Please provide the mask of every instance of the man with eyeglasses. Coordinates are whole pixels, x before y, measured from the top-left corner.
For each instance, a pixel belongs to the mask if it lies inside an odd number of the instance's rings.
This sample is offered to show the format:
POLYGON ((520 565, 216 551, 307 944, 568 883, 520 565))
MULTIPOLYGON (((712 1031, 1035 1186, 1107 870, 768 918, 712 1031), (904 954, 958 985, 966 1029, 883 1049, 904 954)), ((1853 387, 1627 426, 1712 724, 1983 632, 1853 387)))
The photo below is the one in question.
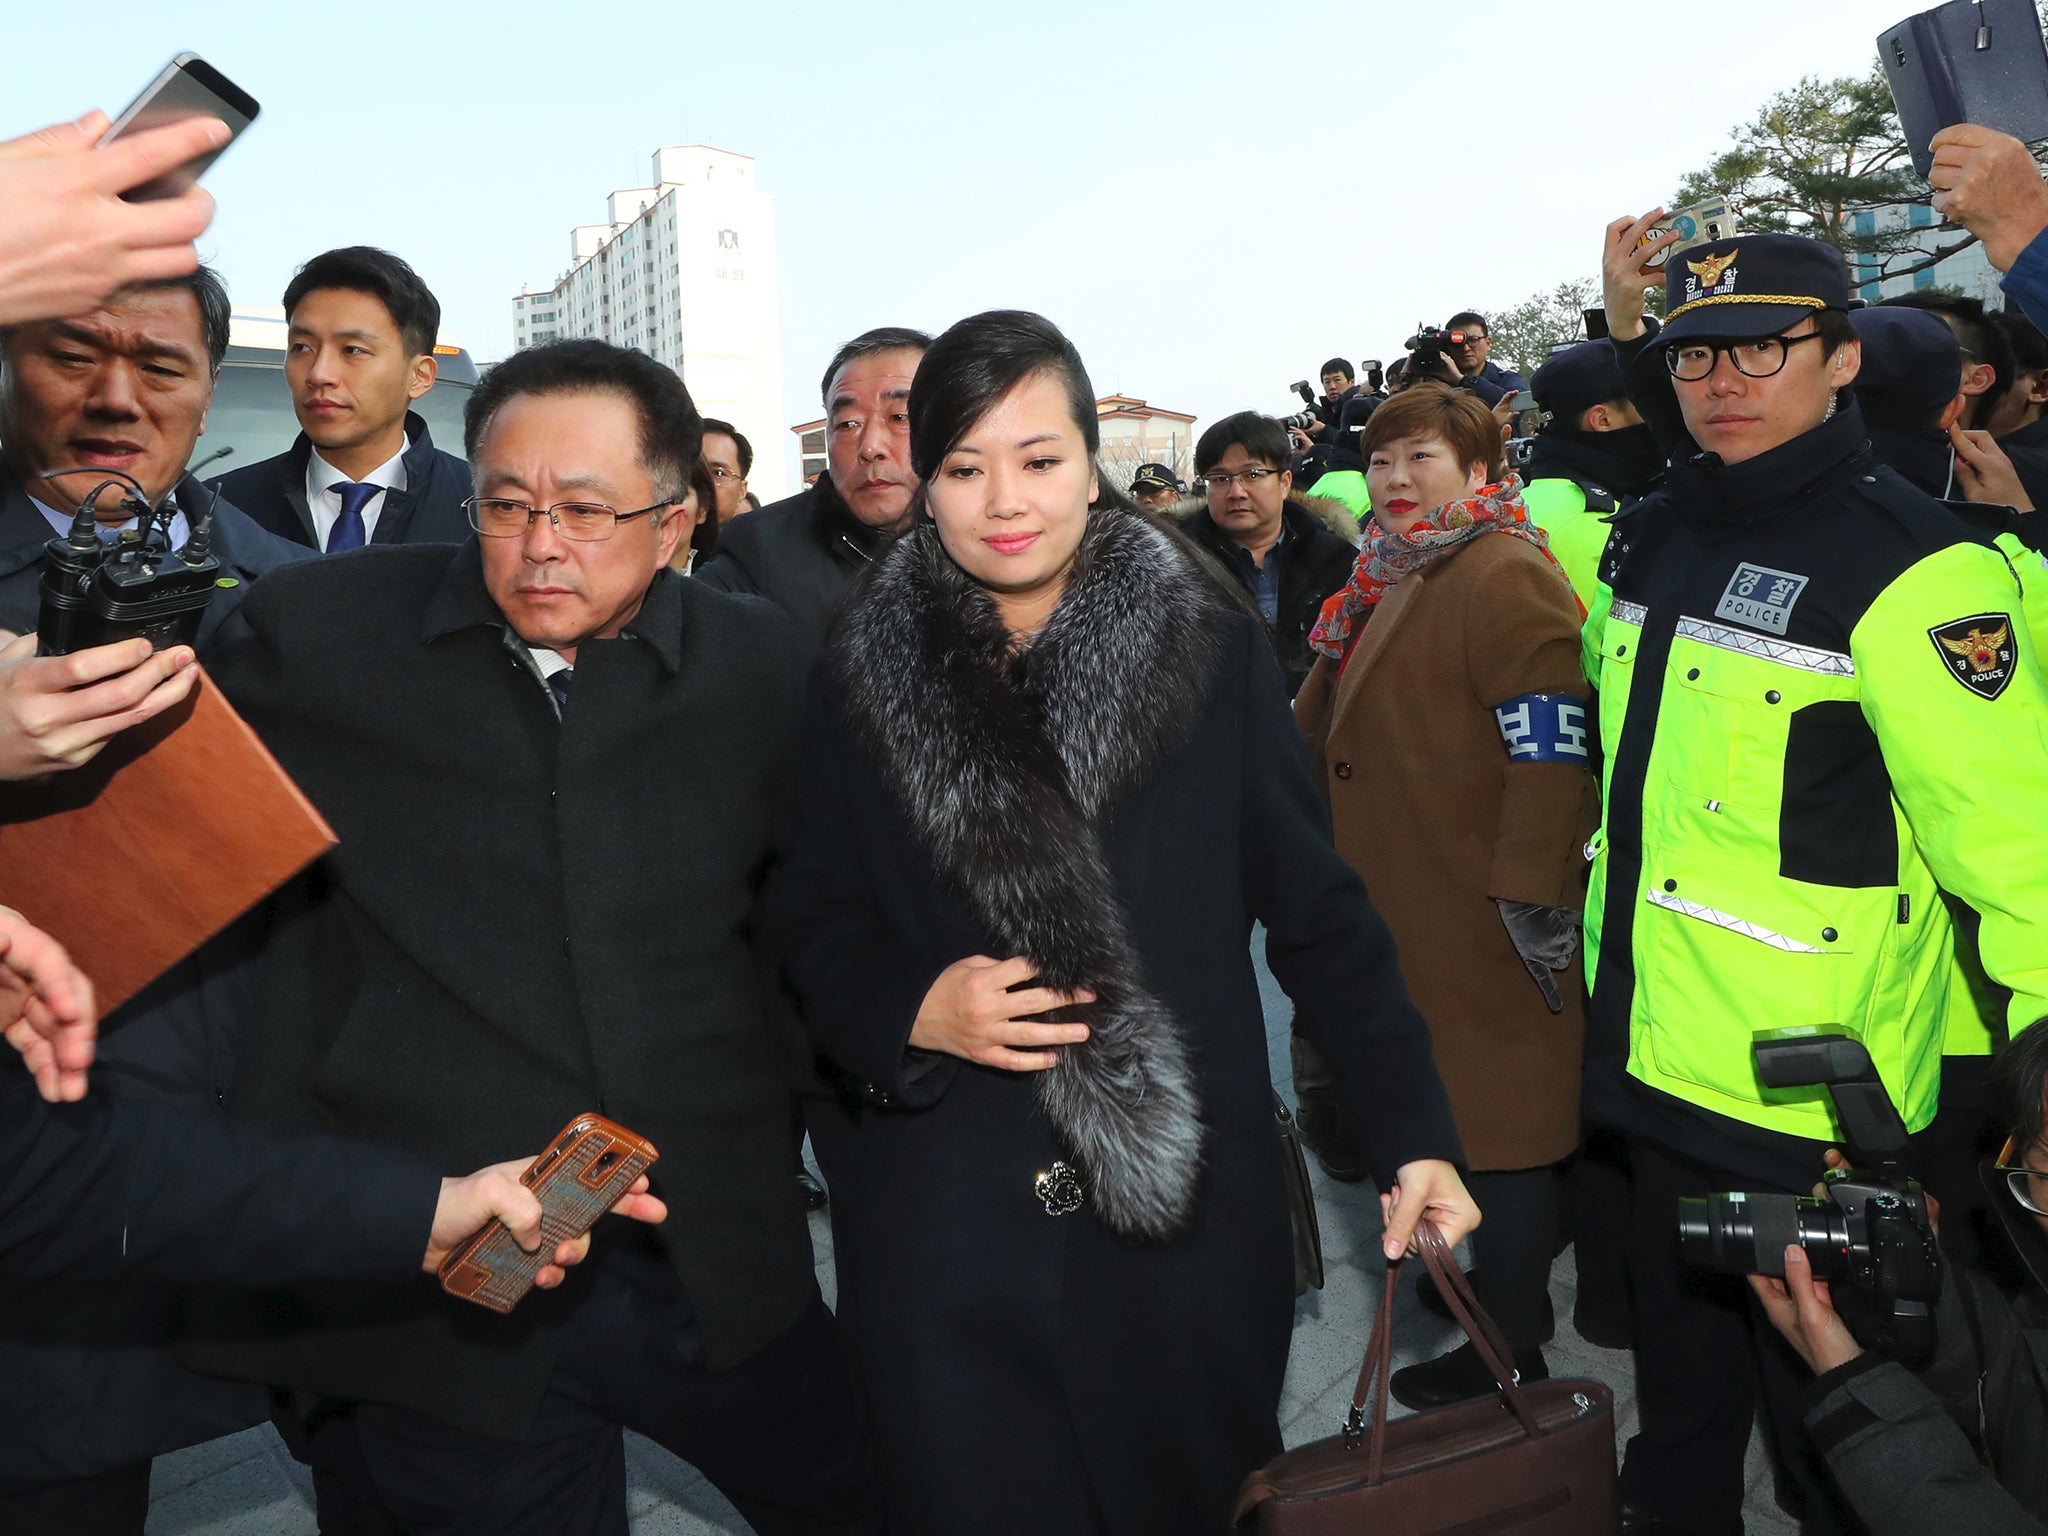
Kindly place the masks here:
POLYGON ((1710 1535, 1741 1530, 1744 1454, 1760 1384, 1785 1491, 1810 1534, 1842 1529, 1797 1421, 1797 1380, 1781 1350, 1757 1347, 1749 1292, 1682 1271, 1673 1238, 1678 1197, 1731 1189, 1808 1190, 1839 1133, 1825 1100, 1762 1090, 1749 1059, 1756 1029, 1841 1023, 1860 1033, 1911 1131, 1925 1130, 1935 1114, 1957 917, 1973 912, 1983 969, 2009 997, 2000 1026, 2017 1032, 2048 1011, 2048 699, 2015 572, 1991 541, 1873 459, 1849 385, 1861 361, 1841 254, 1798 236, 1752 235, 1678 251, 1666 263, 1667 322, 1657 331, 1643 319, 1643 291, 1674 235, 1637 247, 1655 214, 1609 225, 1603 272, 1608 320, 1634 402, 1671 457, 1661 489, 1615 518, 1584 636, 1588 675, 1598 688, 1606 812, 1592 844, 1586 931, 1590 994, 1586 1115, 1630 1138, 1635 1181, 1632 1250, 1640 1423, 1622 1468, 1625 1531, 1710 1535))
POLYGON ((499 1317, 425 1287, 351 1287, 225 1299, 206 1309, 190 1358, 214 1373, 291 1389, 280 1427, 314 1471, 323 1530, 452 1529, 625 1536, 624 1425, 691 1461, 762 1532, 881 1531, 876 1477, 848 1372, 815 1284, 805 1212, 787 1174, 788 1096, 808 1064, 756 944, 755 906, 779 822, 778 789, 801 707, 806 656, 782 615, 762 600, 725 594, 669 570, 702 423, 678 376, 638 352, 576 339, 516 353, 485 376, 465 411, 475 539, 460 546, 396 546, 287 568, 301 579, 259 589, 215 677, 340 836, 339 847, 281 901, 257 969, 253 1020, 228 1107, 264 1130, 344 1133, 458 1167, 469 1148, 531 1149, 580 1112, 597 1109, 653 1141, 669 1227, 600 1233, 585 1281, 499 1317))
POLYGON ((1994 1090, 2001 1119, 2012 1131, 1995 1163, 1981 1170, 1986 1195, 2008 1248, 2011 1284, 1950 1266, 1936 1308, 1937 1349, 1933 1359, 1917 1371, 1860 1346, 1836 1311, 1828 1282, 1816 1280, 1804 1251, 1787 1247, 1784 1280, 1752 1277, 1751 1284, 1772 1323, 1816 1376, 1803 1393, 1804 1422, 1869 1536, 1911 1536, 1928 1531, 1970 1532, 1974 1536, 2038 1536, 2048 1528, 2048 1202, 2048 1123, 2044 1123, 2044 1095, 2048 1095, 2048 1025, 2020 1031, 1996 1062, 1994 1090))
POLYGON ((753 449, 747 438, 728 422, 707 417, 704 422, 702 456, 712 478, 716 495, 718 525, 722 528, 734 518, 749 510, 747 483, 754 457, 753 449))
POLYGON ((1462 387, 1470 389, 1490 408, 1509 395, 1523 391, 1527 386, 1519 374, 1490 360, 1492 341, 1486 319, 1476 311, 1467 310, 1452 316, 1445 328, 1457 337, 1447 349, 1447 355, 1456 366, 1462 387))

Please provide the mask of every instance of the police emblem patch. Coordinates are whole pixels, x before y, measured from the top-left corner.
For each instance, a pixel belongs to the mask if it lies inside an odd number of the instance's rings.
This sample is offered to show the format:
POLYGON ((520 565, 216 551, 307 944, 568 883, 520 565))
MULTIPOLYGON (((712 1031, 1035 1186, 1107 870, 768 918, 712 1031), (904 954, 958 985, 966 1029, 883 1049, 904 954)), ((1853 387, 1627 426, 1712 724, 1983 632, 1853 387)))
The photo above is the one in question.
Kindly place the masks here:
POLYGON ((2009 613, 1989 613, 1963 618, 1927 631, 1947 669, 1970 691, 1986 699, 1995 699, 2008 687, 2017 665, 2017 649, 2009 613))
POLYGON ((1715 609, 1715 617, 1782 636, 1787 636, 1792 610, 1810 579, 1806 576, 1746 563, 1737 567, 1715 609))

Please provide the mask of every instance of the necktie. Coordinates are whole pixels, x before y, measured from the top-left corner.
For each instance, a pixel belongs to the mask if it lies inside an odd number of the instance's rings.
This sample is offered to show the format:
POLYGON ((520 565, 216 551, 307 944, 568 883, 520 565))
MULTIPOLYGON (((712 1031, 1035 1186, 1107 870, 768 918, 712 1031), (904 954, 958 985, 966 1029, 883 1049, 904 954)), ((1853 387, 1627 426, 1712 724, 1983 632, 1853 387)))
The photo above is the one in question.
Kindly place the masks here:
POLYGON ((573 668, 564 668, 556 671, 548 678, 548 685, 555 698, 559 711, 566 713, 573 676, 573 668))
POLYGON ((330 531, 325 548, 330 553, 360 548, 367 542, 363 513, 365 505, 384 488, 378 486, 343 482, 334 487, 341 497, 341 513, 330 531))

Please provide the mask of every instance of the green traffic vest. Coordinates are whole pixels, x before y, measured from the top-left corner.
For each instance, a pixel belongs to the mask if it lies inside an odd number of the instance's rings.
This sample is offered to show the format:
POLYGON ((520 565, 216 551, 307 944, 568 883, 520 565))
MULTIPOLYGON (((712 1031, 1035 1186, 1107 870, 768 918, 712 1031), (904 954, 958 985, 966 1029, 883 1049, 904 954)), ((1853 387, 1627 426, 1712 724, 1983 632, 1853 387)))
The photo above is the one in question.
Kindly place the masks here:
POLYGON ((1597 509, 1589 508, 1584 486, 1570 478, 1548 477, 1527 483, 1522 492, 1531 523, 1545 531, 1550 552, 1566 573, 1583 607, 1591 612, 1597 587, 1599 562, 1612 528, 1604 519, 1613 506, 1597 509))
POLYGON ((1861 1038, 1910 1130, 1923 1129, 1934 1117, 1945 1040, 1965 1054, 1984 1027, 1963 989, 1942 884, 1980 911, 1983 966, 2011 990, 2006 1027, 2015 1031, 2048 1014, 2048 866, 2039 832, 2048 813, 2048 700, 2028 616, 2007 564, 1976 543, 1958 543, 1925 556, 1891 581, 1853 627, 1847 655, 1773 642, 1743 646, 1705 624, 1681 624, 1661 677, 1636 676, 1645 613, 1599 581, 1583 637, 1587 674, 1597 689, 1603 760, 1603 822, 1588 850, 1592 864, 1585 923, 1587 977, 1596 978, 1609 896, 1608 821, 1640 816, 1643 856, 1630 939, 1635 985, 1628 1022, 1630 1074, 1651 1087, 1712 1112, 1775 1132, 1825 1141, 1840 1134, 1818 1091, 1770 1092, 1756 1082, 1750 1031, 1788 1022, 1844 1024, 1861 1038), (1890 779, 1898 861, 1895 884, 1861 889, 1810 885, 1780 876, 1780 817, 1791 723, 1802 708, 1831 701, 1853 702, 1878 737, 1890 779), (2021 663, 1997 700, 1973 697, 1929 657, 1930 625, 1988 610, 2010 613, 2021 663), (1613 806, 1610 779, 1631 695, 1647 686, 1662 692, 1640 805, 1613 806))

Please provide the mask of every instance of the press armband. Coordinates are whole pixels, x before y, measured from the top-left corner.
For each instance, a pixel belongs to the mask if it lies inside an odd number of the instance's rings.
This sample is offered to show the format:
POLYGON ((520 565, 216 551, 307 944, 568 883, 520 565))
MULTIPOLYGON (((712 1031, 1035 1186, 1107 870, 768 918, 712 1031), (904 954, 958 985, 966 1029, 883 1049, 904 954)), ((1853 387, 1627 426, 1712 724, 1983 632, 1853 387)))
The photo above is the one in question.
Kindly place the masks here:
POLYGON ((1586 767, 1589 763, 1586 707, 1582 700, 1563 694, 1526 694, 1496 705, 1494 713, 1511 762, 1564 762, 1586 767))

